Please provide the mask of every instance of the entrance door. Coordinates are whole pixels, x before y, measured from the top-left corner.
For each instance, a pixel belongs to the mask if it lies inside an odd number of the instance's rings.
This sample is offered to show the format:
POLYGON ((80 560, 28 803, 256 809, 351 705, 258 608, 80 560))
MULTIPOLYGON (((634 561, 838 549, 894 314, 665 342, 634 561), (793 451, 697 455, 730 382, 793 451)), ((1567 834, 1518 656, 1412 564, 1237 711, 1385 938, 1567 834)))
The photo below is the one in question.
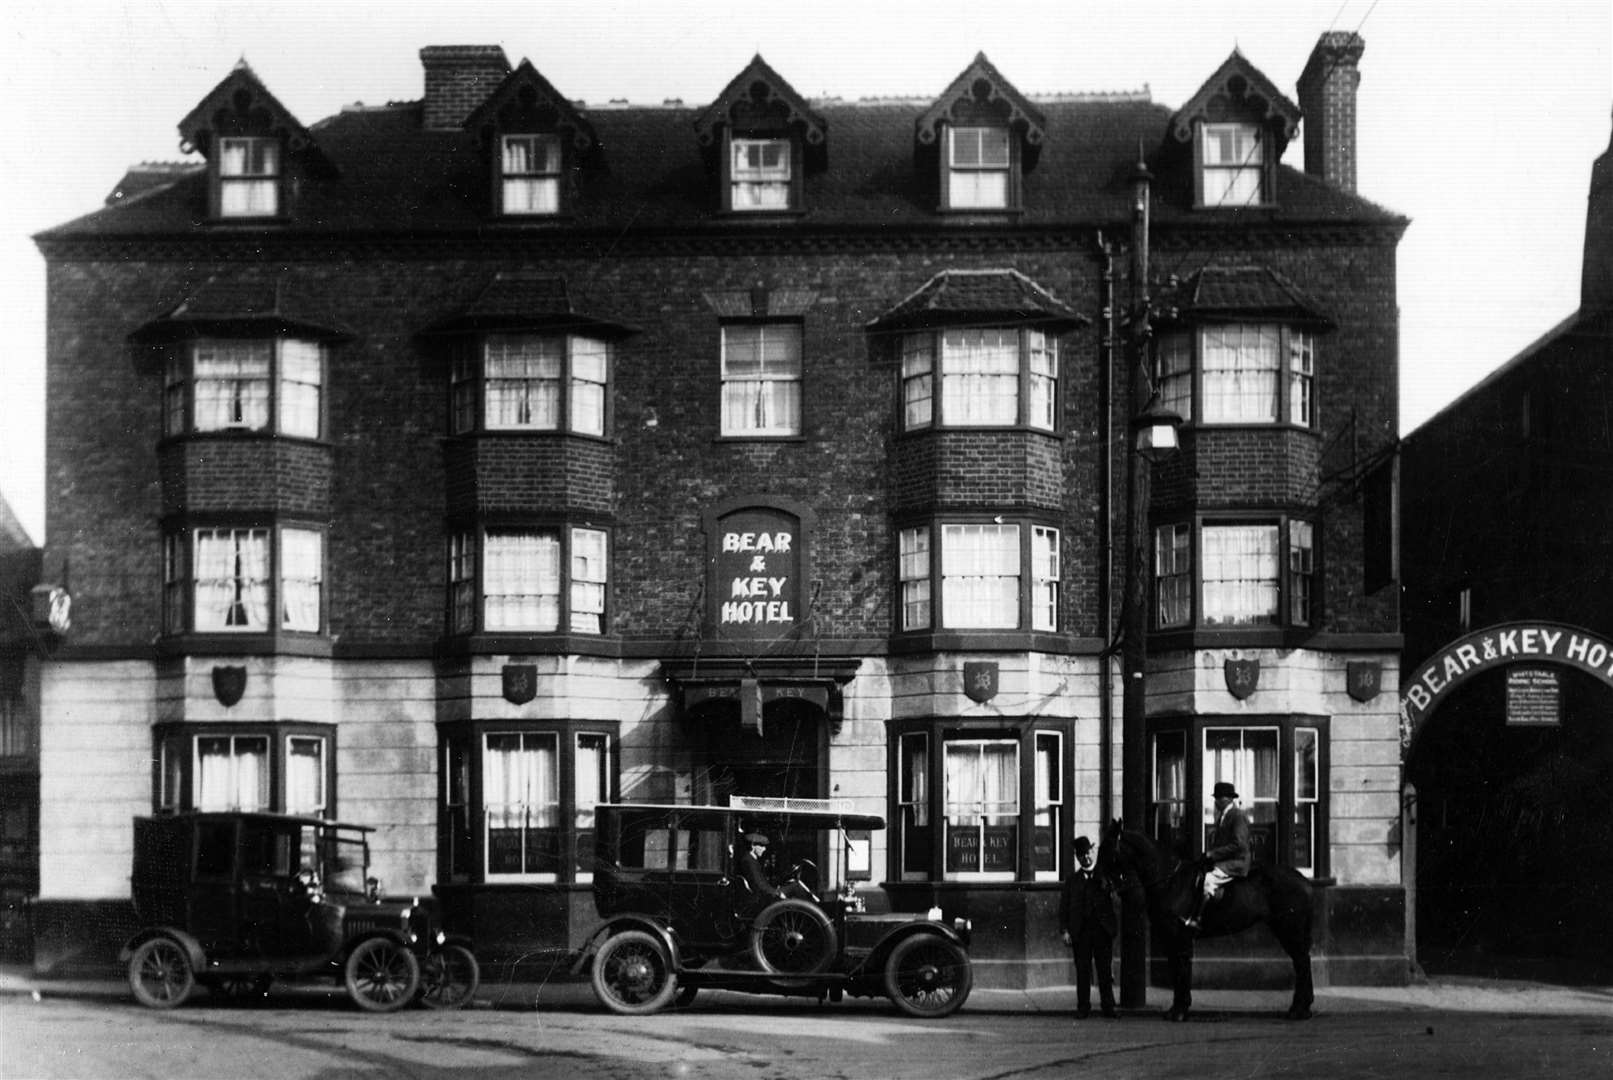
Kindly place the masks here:
MULTIPOLYGON (((797 699, 780 699, 764 704, 761 734, 740 724, 737 706, 729 714, 719 713, 706 725, 706 768, 710 802, 722 805, 735 795, 754 798, 822 798, 826 792, 826 768, 827 716, 817 705, 797 699)), ((825 840, 814 830, 797 837, 772 837, 767 860, 781 871, 803 858, 822 866, 826 854, 825 840)))

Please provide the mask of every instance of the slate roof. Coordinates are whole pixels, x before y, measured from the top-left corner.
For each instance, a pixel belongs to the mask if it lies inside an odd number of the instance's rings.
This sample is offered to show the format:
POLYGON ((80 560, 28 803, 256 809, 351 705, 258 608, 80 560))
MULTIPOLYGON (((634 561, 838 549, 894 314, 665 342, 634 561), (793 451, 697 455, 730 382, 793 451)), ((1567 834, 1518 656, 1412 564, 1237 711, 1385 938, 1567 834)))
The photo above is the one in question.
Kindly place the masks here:
POLYGON ((635 333, 635 327, 575 311, 564 276, 525 271, 500 271, 491 277, 476 296, 458 313, 428 329, 427 333, 450 333, 474 330, 530 330, 539 329, 589 331, 611 336, 635 333))
MULTIPOLYGON (((249 231, 321 237, 354 233, 445 234, 531 233, 559 230, 608 233, 757 228, 763 222, 718 214, 715 176, 702 156, 694 127, 700 109, 669 106, 582 109, 598 138, 598 151, 581 173, 572 213, 562 220, 496 220, 487 211, 489 164, 472 133, 422 130, 420 102, 344 111, 312 126, 308 132, 333 169, 301 181, 285 223, 209 223, 206 174, 198 172, 37 235, 41 244, 58 239, 211 236, 249 231)), ((1172 112, 1163 106, 1130 97, 1045 100, 1037 104, 1047 123, 1039 167, 1023 177, 1023 212, 1001 219, 1010 228, 1098 225, 1118 227, 1129 221, 1127 181, 1143 145, 1156 175, 1154 226, 1232 224, 1405 225, 1402 217, 1292 168, 1279 168, 1277 205, 1194 211, 1190 158, 1165 145, 1172 112)), ((915 124, 930 103, 916 101, 815 104, 828 132, 827 167, 804 178, 804 212, 766 226, 793 230, 977 228, 975 224, 935 212, 934 176, 915 165, 915 124)))
POLYGON ((916 291, 868 325, 871 331, 894 331, 1005 319, 1014 323, 1038 323, 1057 333, 1090 322, 1016 269, 952 270, 938 273, 916 291))
POLYGON ((1325 309, 1277 271, 1265 266, 1251 265, 1211 265, 1203 268, 1173 287, 1161 291, 1160 302, 1169 312, 1166 318, 1176 317, 1201 321, 1243 321, 1253 318, 1264 318, 1329 327, 1337 324, 1325 309))
POLYGON ((289 275, 247 273, 210 278, 193 289, 180 303, 137 328, 129 337, 136 342, 157 342, 215 328, 248 325, 273 328, 325 338, 347 337, 347 333, 297 279, 289 275))

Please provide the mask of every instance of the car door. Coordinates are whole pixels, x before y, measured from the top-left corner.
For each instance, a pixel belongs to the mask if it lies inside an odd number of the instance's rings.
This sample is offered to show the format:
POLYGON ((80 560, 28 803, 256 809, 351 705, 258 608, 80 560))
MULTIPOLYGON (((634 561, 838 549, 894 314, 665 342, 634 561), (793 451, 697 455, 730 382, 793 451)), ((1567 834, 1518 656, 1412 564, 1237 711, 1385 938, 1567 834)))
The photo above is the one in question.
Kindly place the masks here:
POLYGON ((198 940, 211 957, 238 955, 243 950, 240 933, 239 886, 236 873, 238 819, 231 817, 203 817, 195 819, 191 849, 188 853, 187 928, 198 940))

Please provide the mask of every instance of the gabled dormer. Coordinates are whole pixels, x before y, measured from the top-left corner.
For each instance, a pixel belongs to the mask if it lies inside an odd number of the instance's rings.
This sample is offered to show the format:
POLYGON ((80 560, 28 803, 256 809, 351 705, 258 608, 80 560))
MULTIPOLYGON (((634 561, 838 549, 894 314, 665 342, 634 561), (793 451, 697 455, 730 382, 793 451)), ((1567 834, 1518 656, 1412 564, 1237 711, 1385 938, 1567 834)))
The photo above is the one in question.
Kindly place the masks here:
POLYGON ((208 161, 210 219, 216 222, 269 221, 288 217, 297 168, 326 170, 330 168, 307 129, 273 96, 242 59, 231 72, 179 125, 184 150, 200 152, 208 161))
POLYGON ((576 197, 578 172, 596 149, 599 143, 591 123, 531 65, 525 58, 464 121, 464 128, 476 134, 490 164, 491 202, 495 216, 515 219, 550 218, 571 213, 576 197))
POLYGON ((1021 177, 1034 168, 1046 133, 1046 118, 980 53, 917 120, 915 158, 921 171, 937 176, 937 208, 943 212, 1000 213, 1015 211, 1022 207, 1021 177))
POLYGON ((718 199, 722 212, 737 214, 779 214, 805 211, 803 178, 808 171, 818 172, 827 166, 827 124, 794 89, 758 55, 695 120, 695 131, 708 167, 718 178, 718 199))
POLYGON ((1297 133, 1302 112, 1235 49, 1219 69, 1171 119, 1166 140, 1168 149, 1182 155, 1192 153, 1194 207, 1208 209, 1265 206, 1277 203, 1277 165, 1287 144, 1297 133))

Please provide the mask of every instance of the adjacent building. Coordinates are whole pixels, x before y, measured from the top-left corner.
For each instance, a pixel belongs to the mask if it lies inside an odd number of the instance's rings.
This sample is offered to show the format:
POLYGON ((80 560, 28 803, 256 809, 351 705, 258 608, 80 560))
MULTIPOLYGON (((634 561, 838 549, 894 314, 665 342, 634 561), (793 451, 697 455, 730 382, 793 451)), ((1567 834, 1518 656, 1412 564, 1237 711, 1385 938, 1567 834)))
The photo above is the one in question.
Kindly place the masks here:
POLYGON ((1410 682, 1406 771, 1417 810, 1418 860, 1406 876, 1416 887, 1420 947, 1431 963, 1470 967, 1542 957, 1607 974, 1613 965, 1604 916, 1613 900, 1613 822, 1607 796, 1613 777, 1613 674, 1607 666, 1613 630, 1613 570, 1606 559, 1613 522, 1613 153, 1604 152, 1592 168, 1578 310, 1405 438, 1403 453, 1406 669, 1413 674, 1433 664, 1434 679, 1410 682), (1464 644, 1480 659, 1488 664, 1464 663, 1464 644))
MULTIPOLYGON (((49 269, 47 580, 72 567, 73 627, 39 653, 41 844, 34 961, 44 971, 106 953, 127 925, 131 817, 234 805, 327 815, 374 824, 379 874, 389 891, 435 890, 492 966, 565 952, 591 927, 592 806, 603 800, 720 804, 732 796, 834 799, 889 826, 808 852, 829 878, 898 908, 971 915, 980 985, 1065 983, 1069 961, 1052 925, 1072 840, 1119 813, 1121 734, 1116 625, 1122 579, 1131 342, 1150 329, 1143 361, 1161 401, 1183 418, 1180 454, 1156 468, 1149 514, 1148 829, 1190 854, 1203 848, 1212 783, 1234 781, 1255 818, 1261 857, 1295 866, 1318 882, 1318 977, 1339 982, 1406 978, 1396 703, 1400 624, 1382 542, 1393 512, 1363 479, 1396 439, 1395 250, 1407 221, 1355 194, 1357 36, 1323 35, 1291 99, 1236 52, 1178 109, 1137 94, 1033 96, 981 54, 933 99, 809 100, 759 56, 701 104, 586 105, 495 46, 424 47, 424 97, 303 123, 243 63, 178 122, 197 163, 133 168, 99 210, 36 237, 49 269), (1150 250, 1151 287, 1128 276, 1140 245, 1150 250), (1304 121, 1305 169, 1282 164, 1304 121)), ((1286 962, 1257 937, 1204 950, 1203 978, 1286 977, 1286 962)))

